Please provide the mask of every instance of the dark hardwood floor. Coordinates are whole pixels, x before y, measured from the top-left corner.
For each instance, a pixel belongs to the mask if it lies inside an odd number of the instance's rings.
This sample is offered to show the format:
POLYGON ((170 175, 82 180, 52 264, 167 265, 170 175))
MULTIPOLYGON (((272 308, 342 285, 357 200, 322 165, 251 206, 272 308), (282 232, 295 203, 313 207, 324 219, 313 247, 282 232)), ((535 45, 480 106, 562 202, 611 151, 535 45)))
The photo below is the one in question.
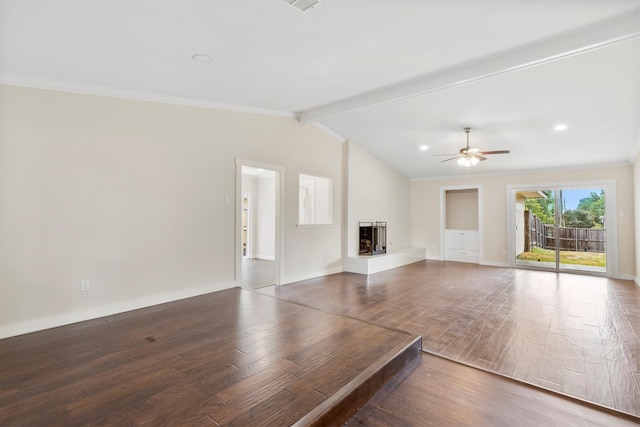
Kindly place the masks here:
POLYGON ((0 340, 0 426, 152 425, 229 426, 341 425, 345 421, 354 426, 535 425, 617 426, 639 423, 639 368, 640 290, 629 282, 592 277, 487 267, 457 263, 423 262, 368 276, 343 273, 283 286, 250 291, 237 288, 53 329, 0 340), (418 335, 423 335, 422 348, 482 369, 478 369, 428 354, 416 357, 421 344, 418 335), (596 405, 606 405, 634 415, 617 415, 596 405))
POLYGON ((275 283, 276 268, 275 261, 266 260, 254 258, 242 258, 241 263, 241 280, 243 289, 247 289, 252 290, 267 286, 274 285, 275 283))
POLYGON ((58 328, 0 340, 0 426, 166 425, 211 426, 287 426, 299 422, 303 425, 334 425, 343 422, 390 378, 420 352, 419 338, 408 334, 298 305, 237 288, 58 328))
POLYGON ((640 290, 633 282, 589 276, 482 266, 449 262, 425 261, 367 276, 349 273, 337 274, 279 287, 262 288, 259 292, 333 313, 341 314, 422 335, 423 350, 458 361, 640 417, 640 290))
POLYGON ((638 421, 626 416, 605 411, 572 399, 559 398, 555 393, 524 385, 520 382, 486 372, 428 354, 424 352, 421 357, 416 358, 399 374, 389 382, 345 424, 349 427, 432 427, 450 426, 535 427, 543 426, 608 427, 637 426, 638 421))

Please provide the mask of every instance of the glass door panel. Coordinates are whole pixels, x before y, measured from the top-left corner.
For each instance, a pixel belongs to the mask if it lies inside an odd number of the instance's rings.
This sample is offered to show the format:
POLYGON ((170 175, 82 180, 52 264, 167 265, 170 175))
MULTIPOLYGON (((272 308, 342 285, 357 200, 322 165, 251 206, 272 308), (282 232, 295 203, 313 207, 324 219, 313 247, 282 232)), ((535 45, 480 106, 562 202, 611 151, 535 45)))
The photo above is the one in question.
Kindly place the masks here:
POLYGON ((557 269, 558 255, 556 250, 557 244, 556 209, 556 191, 552 189, 528 189, 516 192, 516 241, 515 262, 516 266, 557 269))
POLYGON ((595 187, 597 188, 564 188, 559 190, 560 222, 558 229, 559 270, 572 270, 596 272, 606 272, 606 240, 605 217, 605 188, 595 187))

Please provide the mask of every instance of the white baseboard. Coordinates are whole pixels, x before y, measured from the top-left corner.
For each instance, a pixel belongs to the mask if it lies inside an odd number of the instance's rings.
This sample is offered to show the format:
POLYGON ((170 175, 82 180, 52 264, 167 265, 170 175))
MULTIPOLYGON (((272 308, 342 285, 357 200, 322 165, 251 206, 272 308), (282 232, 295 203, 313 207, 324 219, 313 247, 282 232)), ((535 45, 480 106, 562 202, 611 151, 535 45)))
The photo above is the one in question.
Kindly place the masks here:
POLYGON ((175 291, 96 307, 89 309, 76 311, 24 321, 6 325, 0 325, 0 339, 57 327, 125 312, 178 300, 188 298, 213 292, 240 286, 237 282, 220 284, 214 284, 206 286, 175 291))
MULTIPOLYGON (((622 274, 614 274, 607 276, 613 279, 628 280, 633 281, 635 280, 636 285, 640 286, 639 282, 640 278, 630 275, 622 274)), ((513 268, 518 268, 515 266, 511 265, 507 263, 496 262, 490 261, 483 261, 479 263, 482 265, 498 267, 513 268)), ((564 273, 571 273, 568 271, 564 271, 564 273)))
POLYGON ((273 255, 255 254, 252 258, 257 259, 267 260, 271 261, 275 261, 275 256, 273 255))
POLYGON ((638 284, 638 278, 637 278, 632 275, 620 274, 614 274, 610 276, 608 276, 614 279, 627 280, 631 281, 635 281, 636 284, 638 284))
POLYGON ((509 268, 510 266, 508 263, 491 261, 481 261, 479 264, 481 265, 497 267, 509 268))

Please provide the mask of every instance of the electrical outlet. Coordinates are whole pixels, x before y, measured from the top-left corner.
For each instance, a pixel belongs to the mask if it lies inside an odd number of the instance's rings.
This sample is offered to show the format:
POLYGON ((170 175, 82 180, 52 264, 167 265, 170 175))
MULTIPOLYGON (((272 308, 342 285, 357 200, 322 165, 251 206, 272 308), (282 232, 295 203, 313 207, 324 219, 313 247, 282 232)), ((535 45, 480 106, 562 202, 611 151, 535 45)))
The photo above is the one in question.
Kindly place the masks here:
POLYGON ((84 292, 85 291, 89 291, 90 289, 90 281, 85 279, 86 280, 81 280, 80 285, 80 290, 84 292))

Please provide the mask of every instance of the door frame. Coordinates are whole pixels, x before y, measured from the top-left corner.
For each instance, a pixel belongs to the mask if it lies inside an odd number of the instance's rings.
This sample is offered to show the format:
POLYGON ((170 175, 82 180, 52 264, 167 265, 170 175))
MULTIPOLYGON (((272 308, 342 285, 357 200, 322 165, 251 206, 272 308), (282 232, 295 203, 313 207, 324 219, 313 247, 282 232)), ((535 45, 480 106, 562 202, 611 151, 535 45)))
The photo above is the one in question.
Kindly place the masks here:
POLYGON ((240 286, 242 282, 242 237, 241 233, 242 223, 242 167, 246 166, 271 170, 275 172, 275 258, 275 284, 278 286, 282 284, 282 278, 284 275, 284 240, 285 218, 284 212, 285 200, 285 168, 282 166, 236 158, 235 183, 236 181, 235 202, 235 243, 234 247, 235 255, 235 280, 240 286))
POLYGON ((607 179, 605 180, 571 181, 567 182, 543 183, 513 185, 507 185, 507 225, 507 265, 512 268, 532 269, 557 272, 615 277, 618 275, 618 248, 617 225, 617 210, 616 179, 607 179), (589 188, 600 187, 605 190, 605 220, 607 233, 606 250, 607 261, 606 273, 563 269, 559 269, 559 262, 554 269, 531 266, 516 265, 515 255, 517 225, 515 201, 517 192, 523 190, 546 189, 553 190, 557 196, 559 190, 568 188, 589 188))

